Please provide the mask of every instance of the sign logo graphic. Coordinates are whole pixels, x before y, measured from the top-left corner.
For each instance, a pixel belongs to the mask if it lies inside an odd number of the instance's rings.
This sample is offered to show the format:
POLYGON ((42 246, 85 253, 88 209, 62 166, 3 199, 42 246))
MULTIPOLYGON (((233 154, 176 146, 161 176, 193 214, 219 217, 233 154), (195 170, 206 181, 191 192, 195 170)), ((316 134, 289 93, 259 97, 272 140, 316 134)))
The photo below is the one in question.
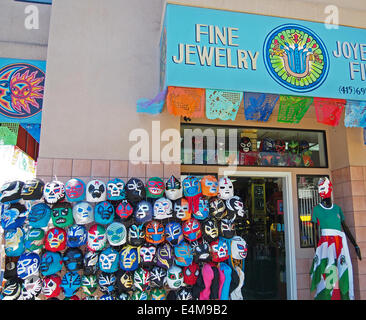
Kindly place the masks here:
POLYGON ((286 24, 278 27, 271 31, 266 37, 263 48, 263 52, 264 62, 267 70, 271 76, 277 83, 290 90, 298 93, 311 91, 319 87, 325 80, 328 74, 329 68, 329 59, 327 50, 323 42, 314 32, 307 28, 296 24, 286 24))
POLYGON ((16 63, 14 64, 8 65, 0 69, 0 114, 12 118, 27 118, 35 115, 42 110, 44 88, 45 74, 42 70, 32 65, 25 63, 16 63))

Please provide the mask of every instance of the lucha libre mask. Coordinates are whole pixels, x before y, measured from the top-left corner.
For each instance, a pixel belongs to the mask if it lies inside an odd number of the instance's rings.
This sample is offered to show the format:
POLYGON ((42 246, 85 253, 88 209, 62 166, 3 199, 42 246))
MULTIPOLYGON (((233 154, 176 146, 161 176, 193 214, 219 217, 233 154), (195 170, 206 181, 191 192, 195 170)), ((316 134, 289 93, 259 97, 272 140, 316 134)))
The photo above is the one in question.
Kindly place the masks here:
POLYGON ((72 210, 73 212, 73 217, 75 221, 76 224, 83 225, 88 224, 94 221, 94 210, 92 206, 92 205, 87 202, 83 201, 78 203, 74 205, 72 210))
POLYGON ((245 136, 240 138, 239 148, 240 152, 247 153, 252 151, 252 143, 250 138, 245 136))
POLYGON ((44 190, 43 194, 45 202, 49 204, 54 204, 63 200, 64 200, 65 196, 65 188, 64 184, 60 181, 54 180, 50 182, 45 184, 44 190))
POLYGON ((21 197, 21 191, 24 184, 24 182, 20 181, 12 181, 7 183, 3 184, 0 190, 0 202, 5 203, 15 202, 22 198, 21 197))
POLYGON ((72 207, 70 203, 66 202, 56 203, 52 208, 51 213, 52 222, 55 227, 64 228, 70 226, 73 224, 73 218, 72 207))
POLYGON ((119 254, 116 250, 111 247, 109 247, 101 251, 101 252, 99 256, 99 269, 104 272, 108 273, 112 273, 117 271, 118 270, 119 262, 119 254))
POLYGON ((110 202, 106 201, 103 201, 98 203, 95 207, 94 212, 94 218, 95 222, 102 225, 106 225, 112 223, 114 219, 115 211, 113 206, 110 202))
POLYGON ((182 197, 182 189, 180 181, 172 175, 167 181, 165 187, 165 194, 167 198, 173 201, 177 200, 177 199, 182 197))
POLYGON ((133 280, 134 278, 134 285, 138 290, 145 291, 148 287, 149 289, 149 284, 150 272, 147 270, 140 267, 138 269, 134 271, 133 280))
POLYGON ((81 270, 83 267, 83 254, 80 248, 67 248, 63 254, 63 260, 66 267, 68 271, 74 271, 81 270))
POLYGON ((101 225, 95 224, 93 225, 92 225, 88 231, 87 246, 88 249, 92 251, 98 251, 102 250, 105 246, 107 241, 106 232, 105 228, 101 225))
POLYGON ((122 179, 116 178, 109 181, 108 180, 107 187, 107 200, 110 200, 117 201, 125 199, 125 192, 124 187, 125 189, 125 183, 122 179))
POLYGON ((82 246, 86 244, 87 240, 87 232, 86 228, 82 225, 79 225, 75 224, 71 226, 70 226, 67 231, 67 246, 73 248, 82 246))
POLYGON ((81 286, 83 293, 87 295, 88 296, 90 296, 94 294, 98 288, 97 279, 96 275, 85 275, 85 273, 82 277, 81 282, 81 286))
POLYGON ((157 249, 154 245, 150 245, 147 243, 145 243, 140 249, 139 251, 141 264, 143 268, 150 269, 155 262, 156 258, 156 253, 157 249))
POLYGON ((15 204, 11 204, 6 208, 5 208, 1 215, 1 226, 2 226, 4 230, 13 229, 20 227, 23 225, 26 219, 26 214, 27 210, 25 206, 19 203, 13 203, 15 204))
POLYGON ((51 217, 51 210, 49 206, 47 204, 43 203, 37 203, 32 206, 30 212, 28 216, 29 225, 34 228, 43 228, 47 226, 51 217))
POLYGON ((202 223, 203 230, 203 235, 204 239, 210 242, 217 240, 219 233, 219 232, 216 220, 212 219, 208 219, 202 223))
POLYGON ((126 292, 131 290, 133 285, 133 273, 128 271, 125 271, 120 269, 116 272, 116 276, 117 282, 116 280, 117 287, 119 292, 126 292))
POLYGON ((17 278, 9 278, 5 283, 2 292, 2 300, 17 300, 19 297, 21 293, 22 285, 21 280, 17 278))
POLYGON ((299 152, 299 142, 297 141, 292 140, 288 145, 288 149, 289 153, 294 154, 298 154, 299 152))
POLYGON ((20 256, 17 262, 17 274, 19 278, 24 280, 25 279, 32 276, 38 275, 41 261, 39 255, 33 252, 25 252, 20 255, 20 256))
POLYGON ((209 243, 205 240, 203 238, 202 242, 192 242, 192 248, 194 260, 197 263, 210 261, 210 248, 209 243))
POLYGON ((153 209, 151 203, 145 200, 141 200, 143 201, 138 202, 134 210, 134 213, 135 221, 140 224, 144 224, 146 222, 151 221, 153 214, 153 209))
POLYGON ((97 279, 100 290, 105 293, 110 294, 114 293, 115 289, 115 285, 117 281, 117 280, 116 276, 112 273, 101 272, 98 276, 97 279))
POLYGON ((25 200, 37 200, 41 199, 43 195, 44 187, 45 183, 40 179, 34 178, 36 179, 29 180, 25 182, 21 190, 21 197, 25 200))
POLYGON ((42 274, 42 275, 47 276, 54 274, 62 270, 63 264, 63 260, 62 256, 60 252, 57 252, 45 251, 41 257, 40 270, 42 274))
POLYGON ((154 214, 153 212, 154 219, 160 220, 170 218, 174 217, 173 216, 172 212, 173 210, 172 202, 168 199, 164 197, 157 199, 154 203, 153 210, 154 214))
POLYGON ((193 286, 196 282, 199 275, 199 267, 197 263, 193 262, 189 266, 183 267, 183 271, 184 283, 188 284, 186 285, 191 285, 193 286))
POLYGON ((183 181, 183 193, 189 204, 189 212, 192 213, 198 211, 199 199, 200 196, 202 195, 201 190, 201 185, 200 181, 197 177, 193 176, 187 176, 183 181))
POLYGON ((175 265, 168 269, 167 274, 167 283, 170 289, 175 290, 179 289, 183 284, 183 271, 181 267, 175 265))
POLYGON ((107 233, 107 239, 110 245, 113 246, 118 246, 123 245, 126 241, 127 237, 127 233, 125 225, 121 223, 117 222, 113 222, 108 226, 106 231, 107 233))
POLYGON ((231 181, 228 177, 223 177, 219 179, 219 190, 218 197, 221 199, 226 200, 234 196, 234 190, 233 185, 231 181))
POLYGON ((191 214, 189 210, 189 204, 187 200, 188 199, 182 198, 178 199, 177 199, 174 204, 174 208, 173 213, 174 213, 174 217, 183 221, 188 219, 191 218, 191 214))
POLYGON ((158 266, 154 266, 150 271, 150 279, 149 279, 151 288, 152 287, 159 287, 159 288, 164 286, 166 280, 167 270, 164 268, 158 266))
POLYGON ((166 290, 162 288, 154 288, 150 290, 151 300, 166 300, 167 297, 166 290))
POLYGON ((49 229, 46 234, 45 243, 45 249, 49 251, 55 252, 64 250, 66 247, 67 235, 65 230, 63 229, 58 227, 54 227, 54 228, 49 229))
POLYGON ((84 274, 87 275, 91 275, 96 274, 97 270, 98 270, 99 252, 89 251, 87 251, 84 256, 84 262, 83 260, 84 268, 84 274))
POLYGON ((137 248, 127 245, 120 251, 120 258, 119 260, 121 269, 127 271, 133 271, 137 269, 140 261, 138 252, 137 248))
POLYGON ((70 297, 74 295, 81 286, 81 276, 75 271, 68 271, 70 272, 65 273, 63 277, 62 278, 61 285, 60 285, 64 292, 65 297, 70 297))
POLYGON ((146 183, 146 196, 149 198, 159 198, 163 196, 164 192, 164 183, 162 179, 157 177, 153 177, 149 179, 148 179, 146 183))
POLYGON ((184 221, 182 225, 182 229, 184 238, 188 241, 195 241, 201 238, 202 234, 201 230, 201 226, 198 220, 194 218, 191 218, 191 219, 184 221))
POLYGON ((237 196, 234 196, 226 200, 227 215, 231 217, 235 217, 237 216, 242 217, 246 214, 246 210, 245 209, 244 204, 241 199, 241 198, 237 196))
POLYGON ((131 178, 126 184, 125 189, 126 197, 129 202, 134 205, 135 204, 140 201, 146 198, 146 192, 144 184, 140 179, 135 178, 131 178))
POLYGON ((200 197, 199 200, 199 210, 194 213, 193 212, 193 217, 199 220, 205 220, 209 215, 209 202, 207 198, 205 197, 200 197))
POLYGON ((177 222, 168 222, 165 227, 165 235, 166 239, 170 244, 174 246, 180 243, 183 239, 184 238, 182 230, 181 224, 177 222))
POLYGON ((107 194, 106 190, 106 186, 104 182, 100 180, 96 179, 92 179, 94 180, 89 181, 86 187, 86 201, 89 202, 97 202, 106 201, 106 194, 107 194))
POLYGON ((263 139, 262 138, 260 145, 260 151, 263 152, 274 152, 275 150, 275 143, 273 139, 268 137, 263 139))
POLYGON ((211 198, 209 201, 209 211, 211 216, 217 219, 220 219, 226 216, 227 213, 225 204, 224 200, 214 197, 216 198, 211 198))
POLYGON ((40 294, 42 289, 42 279, 38 276, 32 276, 26 279, 25 279, 22 285, 22 291, 19 300, 32 300, 40 294))
POLYGON ((122 221, 126 221, 133 213, 134 210, 132 206, 127 200, 123 200, 123 201, 119 203, 115 211, 116 211, 116 214, 120 217, 122 221))
POLYGON ((247 256, 247 246, 246 242, 243 238, 239 236, 236 236, 232 238, 231 245, 231 256, 233 259, 237 259, 241 260, 246 258, 247 256))
POLYGON ((5 242, 5 254, 10 257, 17 257, 21 255, 24 251, 25 250, 24 241, 24 233, 22 229, 18 227, 18 228, 5 231, 5 236, 4 234, 5 242))
POLYGON ((299 142, 299 153, 303 153, 308 151, 310 147, 309 142, 305 140, 303 140, 299 142))
POLYGON ((212 261, 215 262, 221 262, 226 260, 229 258, 228 249, 227 243, 221 238, 218 239, 210 243, 211 250, 212 254, 212 261))
POLYGON ((140 225, 133 224, 128 227, 128 233, 127 240, 130 245, 134 246, 138 246, 142 245, 145 241, 145 228, 144 226, 140 224, 140 225))
POLYGON ((225 238, 227 239, 231 239, 235 234, 235 228, 234 221, 230 219, 221 219, 219 222, 219 227, 220 235, 225 238))
POLYGON ((70 202, 74 202, 81 201, 85 199, 86 188, 85 184, 82 180, 75 178, 71 178, 73 179, 68 180, 65 185, 65 191, 66 199, 70 202))
POLYGON ((39 228, 31 228, 26 232, 25 237, 25 243, 24 241, 25 248, 29 251, 40 251, 44 246, 44 241, 45 233, 43 229, 39 228))
POLYGON ((45 297, 50 298, 56 297, 60 294, 61 290, 60 286, 62 281, 60 277, 57 275, 51 275, 43 278, 42 288, 42 292, 45 297))
POLYGON ((176 295, 176 300, 193 300, 192 288, 187 287, 183 287, 179 289, 178 288, 176 295))
POLYGON ((164 229, 164 225, 156 221, 150 221, 146 226, 145 234, 145 238, 146 242, 156 245, 163 242, 165 239, 164 229))
POLYGON ((193 256, 192 251, 190 245, 183 241, 178 245, 174 247, 175 260, 174 261, 176 265, 181 266, 187 266, 191 264, 193 260, 193 256))
POLYGON ((174 259, 173 250, 171 246, 167 243, 163 243, 158 246, 156 255, 157 259, 156 265, 163 268, 167 269, 171 267, 173 265, 174 259))
POLYGON ((202 195, 210 197, 216 196, 218 192, 218 183, 217 178, 211 175, 206 175, 201 179, 201 183, 202 195))
POLYGON ((318 191, 319 195, 322 199, 331 198, 332 192, 332 184, 328 178, 326 177, 322 178, 320 178, 318 184, 318 191))
POLYGON ((284 154, 285 153, 286 145, 284 140, 282 139, 278 139, 276 140, 275 141, 275 151, 280 154, 284 154))

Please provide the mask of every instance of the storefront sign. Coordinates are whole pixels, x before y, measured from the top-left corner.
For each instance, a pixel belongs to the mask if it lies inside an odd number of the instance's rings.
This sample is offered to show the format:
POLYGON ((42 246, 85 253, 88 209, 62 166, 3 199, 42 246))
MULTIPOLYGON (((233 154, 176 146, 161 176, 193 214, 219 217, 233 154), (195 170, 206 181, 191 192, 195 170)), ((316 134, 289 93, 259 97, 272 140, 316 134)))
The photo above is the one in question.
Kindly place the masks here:
POLYGON ((20 60, 16 59, 0 58, 0 122, 15 123, 30 123, 37 124, 41 123, 41 118, 45 79, 45 72, 46 62, 35 60, 20 60))
POLYGON ((337 29, 327 29, 325 24, 244 13, 167 4, 161 39, 161 86, 173 86, 203 88, 291 95, 361 100, 366 100, 366 30, 341 26, 337 29))
POLYGON ((42 4, 50 4, 50 5, 52 4, 52 0, 16 0, 14 1, 23 2, 37 3, 42 4))

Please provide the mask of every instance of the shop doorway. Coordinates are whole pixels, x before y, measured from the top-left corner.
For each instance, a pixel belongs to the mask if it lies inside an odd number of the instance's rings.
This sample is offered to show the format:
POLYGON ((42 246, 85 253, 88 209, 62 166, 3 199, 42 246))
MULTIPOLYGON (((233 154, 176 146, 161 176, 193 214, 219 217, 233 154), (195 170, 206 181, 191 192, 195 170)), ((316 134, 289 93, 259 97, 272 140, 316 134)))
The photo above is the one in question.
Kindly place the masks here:
POLYGON ((239 233, 248 243, 248 253, 245 263, 245 280, 243 290, 244 299, 250 300, 275 299, 279 300, 296 299, 296 275, 294 237, 293 227, 291 173, 280 173, 252 172, 224 172, 233 182, 235 194, 241 197, 247 204, 250 226, 239 226, 239 233))

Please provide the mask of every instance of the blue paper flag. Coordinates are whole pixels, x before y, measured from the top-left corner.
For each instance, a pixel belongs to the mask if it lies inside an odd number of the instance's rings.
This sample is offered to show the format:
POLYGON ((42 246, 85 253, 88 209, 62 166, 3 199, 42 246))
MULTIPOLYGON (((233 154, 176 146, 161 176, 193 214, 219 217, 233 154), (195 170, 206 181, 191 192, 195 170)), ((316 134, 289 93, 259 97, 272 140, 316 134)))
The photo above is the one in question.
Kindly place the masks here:
POLYGON ((153 99, 149 99, 143 98, 138 100, 137 103, 137 112, 142 113, 156 114, 161 113, 164 106, 167 93, 167 88, 165 88, 165 89, 157 94, 153 99))
POLYGON ((345 107, 345 116, 344 123, 346 127, 360 127, 365 128, 366 126, 366 101, 347 100, 347 103, 345 107))
POLYGON ((244 111, 246 120, 264 121, 265 123, 269 118, 272 113, 275 106, 279 98, 279 95, 259 93, 254 93, 244 92, 244 111))

